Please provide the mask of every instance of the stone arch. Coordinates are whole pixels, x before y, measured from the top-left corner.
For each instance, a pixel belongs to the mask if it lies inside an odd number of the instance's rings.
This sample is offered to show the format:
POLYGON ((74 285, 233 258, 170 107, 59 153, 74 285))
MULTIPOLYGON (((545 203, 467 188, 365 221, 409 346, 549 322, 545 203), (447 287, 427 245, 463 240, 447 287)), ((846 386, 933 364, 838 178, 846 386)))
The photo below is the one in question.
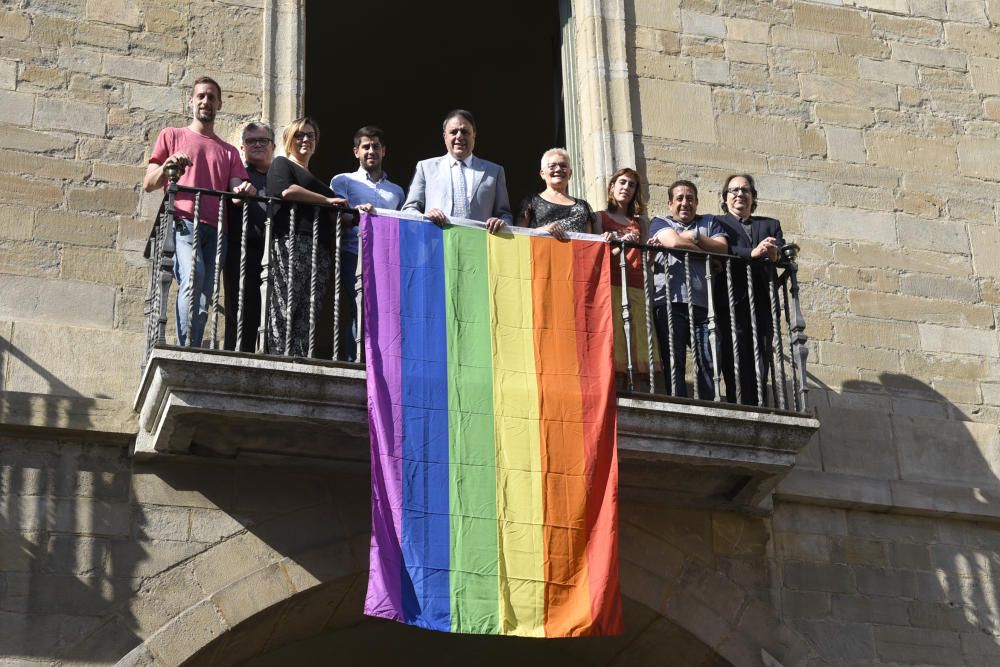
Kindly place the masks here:
MULTIPOLYGON (((329 521, 330 506, 307 509, 235 535, 157 577, 137 593, 136 607, 155 605, 165 621, 119 663, 123 665, 233 665, 282 646, 328 632, 361 632, 398 633, 401 626, 360 616, 367 579, 368 529, 357 516, 349 521, 329 521)), ((658 651, 654 637, 674 637, 672 651, 687 650, 705 665, 802 665, 818 657, 812 645, 781 619, 772 604, 770 525, 766 519, 728 513, 666 509, 659 505, 621 504, 621 569, 628 628, 623 640, 570 640, 589 651, 658 651)), ((341 507, 338 515, 359 514, 367 525, 367 510, 358 503, 351 510, 341 507)))

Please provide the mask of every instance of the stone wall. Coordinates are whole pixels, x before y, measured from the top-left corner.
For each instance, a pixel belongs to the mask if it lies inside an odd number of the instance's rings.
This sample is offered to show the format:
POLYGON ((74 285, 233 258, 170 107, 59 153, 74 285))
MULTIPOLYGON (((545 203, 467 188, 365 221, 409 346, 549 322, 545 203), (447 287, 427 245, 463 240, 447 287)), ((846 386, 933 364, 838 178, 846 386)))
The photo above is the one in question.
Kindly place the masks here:
POLYGON ((205 73, 219 80, 225 93, 217 132, 233 142, 241 123, 261 115, 263 2, 243 1, 142 2, 119 0, 47 0, 43 2, 5 2, 0 9, 0 295, 0 422, 116 432, 135 432, 130 406, 139 372, 147 266, 141 255, 160 196, 142 194, 140 185, 148 155, 160 127, 186 125, 186 101, 192 80, 205 73))
MULTIPOLYGON (((1000 238, 997 222, 999 139, 1000 5, 983 1, 916 0, 739 2, 727 0, 631 0, 625 3, 632 109, 639 164, 649 179, 653 212, 667 211, 666 186, 678 176, 700 184, 702 211, 718 211, 720 186, 726 174, 746 171, 757 176, 761 214, 780 218, 787 238, 800 244, 812 399, 824 428, 801 458, 799 468, 835 473, 842 484, 830 494, 848 502, 852 485, 875 489, 865 501, 882 506, 913 503, 920 494, 900 491, 907 484, 944 485, 953 495, 974 486, 996 499, 1000 466, 1000 356, 996 324, 1000 291, 995 258, 1000 238)), ((933 501, 920 509, 956 511, 955 504, 933 501)), ((998 513, 969 498, 964 510, 998 513)))

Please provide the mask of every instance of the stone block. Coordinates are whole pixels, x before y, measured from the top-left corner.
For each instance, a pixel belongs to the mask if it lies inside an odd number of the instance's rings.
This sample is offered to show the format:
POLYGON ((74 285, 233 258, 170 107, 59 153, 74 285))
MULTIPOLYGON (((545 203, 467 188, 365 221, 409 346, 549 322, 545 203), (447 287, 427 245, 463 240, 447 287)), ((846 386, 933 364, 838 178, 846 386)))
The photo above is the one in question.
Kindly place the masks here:
POLYGON ((173 33, 186 29, 188 18, 187 14, 178 7, 171 7, 156 5, 146 6, 144 13, 144 17, 145 21, 144 26, 145 30, 150 32, 173 33))
POLYGON ((965 53, 947 50, 937 47, 933 47, 894 42, 892 46, 892 58, 898 61, 909 62, 932 67, 938 67, 954 69, 963 71, 967 70, 967 57, 965 53))
POLYGON ((900 476, 901 480, 960 484, 972 486, 982 484, 995 484, 1000 466, 1000 432, 995 424, 949 421, 914 417, 894 418, 893 436, 899 449, 900 459, 900 476))
MULTIPOLYGON (((7 390, 64 396, 99 397, 130 401, 135 385, 134 377, 127 373, 108 374, 107 359, 113 356, 122 369, 138 368, 144 349, 142 335, 97 329, 86 329, 46 324, 41 322, 20 322, 16 326, 11 344, 18 349, 18 356, 8 360, 7 390)), ((105 297, 66 305, 66 313, 60 318, 63 322, 83 319, 89 316, 91 320, 105 319, 110 320, 113 316, 113 291, 105 297), (106 312, 102 302, 112 303, 106 312), (75 313, 81 311, 81 316, 74 318, 75 313)), ((80 295, 80 291, 64 283, 62 299, 68 300, 80 295)))
POLYGON ((726 38, 726 23, 725 18, 708 14, 685 10, 681 10, 680 15, 681 23, 683 34, 722 39, 726 38))
POLYGON ((150 269, 149 264, 140 254, 103 248, 89 248, 74 246, 63 247, 61 276, 65 279, 136 288, 143 288, 148 282, 150 269))
MULTIPOLYGON (((0 319, 19 321, 31 321, 110 329, 113 324, 114 290, 109 287, 10 275, 0 275, 0 288, 6 294, 17 294, 19 299, 5 299, 0 302, 0 319)), ((15 273, 0 260, 0 273, 15 273)), ((33 251, 37 256, 38 248, 34 247, 33 251)), ((50 381, 57 381, 52 375, 50 381)), ((19 322, 18 328, 25 326, 19 322)))
POLYGON ((838 48, 837 37, 833 33, 798 28, 782 25, 775 25, 772 30, 771 41, 774 46, 816 52, 836 52, 838 48))
POLYGON ((163 665, 178 665, 194 655, 197 650, 209 643, 229 629, 215 605, 209 600, 205 600, 186 610, 146 640, 146 646, 163 665))
POLYGON ((831 609, 830 594, 818 592, 783 590, 781 594, 781 614, 783 618, 798 620, 799 619, 824 619, 830 617, 831 609))
POLYGON ((279 561, 281 556, 258 538, 251 534, 241 534, 226 541, 220 545, 201 553, 192 563, 194 574, 200 586, 208 593, 212 594, 242 579, 253 572, 279 561))
POLYGON ((857 243, 849 245, 837 245, 834 249, 834 261, 847 266, 874 267, 961 277, 968 277, 972 272, 971 260, 966 256, 908 249, 905 251, 867 243, 857 243))
POLYGON ((870 34, 872 27, 871 20, 866 13, 852 8, 845 8, 814 4, 803 3, 794 5, 793 16, 793 23, 795 27, 819 31, 864 36, 870 34))
POLYGON ((33 123, 34 127, 41 129, 52 129, 73 131, 102 136, 106 130, 106 120, 107 112, 105 108, 100 106, 63 100, 40 97, 37 101, 33 123))
POLYGON ((851 105, 857 107, 868 107, 892 109, 899 108, 896 87, 883 83, 844 79, 806 73, 798 75, 803 98, 812 101, 851 105))
POLYGON ((949 301, 927 299, 902 295, 894 295, 858 291, 848 295, 851 312, 860 316, 959 326, 984 327, 992 326, 992 310, 989 306, 974 304, 959 304, 949 301))
POLYGON ((837 38, 839 52, 847 56, 854 57, 886 58, 890 55, 888 44, 883 41, 869 37, 859 37, 847 35, 839 35, 837 38))
MULTIPOLYGON (((789 202, 811 204, 824 203, 827 199, 827 186, 823 182, 766 174, 761 174, 756 179, 757 187, 761 200, 789 202)), ((779 216, 784 224, 789 216, 779 216)), ((776 215, 774 209, 770 209, 769 215, 776 215)), ((796 211, 799 207, 793 207, 796 211)))
POLYGON ((954 141, 924 138, 895 133, 879 132, 867 132, 866 137, 869 157, 874 164, 910 171, 926 171, 930 172, 955 171, 959 165, 954 141))
POLYGON ((102 162, 94 162, 93 167, 92 180, 129 185, 133 185, 142 181, 146 169, 140 166, 116 164, 110 164, 102 162))
POLYGON ((776 552, 783 561, 797 561, 815 563, 830 563, 831 541, 827 536, 807 533, 775 533, 776 552))
POLYGON ((665 58, 662 54, 648 51, 637 51, 635 57, 635 72, 640 81, 644 79, 660 79, 682 81, 691 81, 693 77, 691 62, 673 58, 665 58))
POLYGON ((0 122, 18 125, 31 125, 34 109, 35 95, 5 90, 0 90, 0 122))
POLYGON ((995 357, 1000 355, 998 348, 997 332, 992 329, 984 330, 947 327, 925 324, 919 325, 922 350, 944 352, 950 352, 995 357))
POLYGON ((0 89, 13 90, 16 88, 18 65, 16 60, 0 59, 0 89))
POLYGON ((882 661, 912 664, 965 665, 958 633, 919 628, 888 626, 877 626, 873 628, 876 650, 882 661))
POLYGON ((769 43, 769 36, 771 25, 769 22, 743 18, 731 17, 726 19, 727 35, 729 42, 742 42, 766 45, 769 43))
POLYGON ((1000 58, 1000 35, 993 30, 983 27, 958 23, 945 23, 945 41, 949 46, 967 53, 971 56, 990 58, 1000 58))
MULTIPOLYGON (((19 207, 7 206, 0 206, 0 239, 22 241, 28 241, 32 239, 32 230, 34 223, 34 212, 19 207)), ((55 262, 48 263, 51 268, 56 268, 58 258, 54 256, 55 262)), ((27 258, 15 250, 15 255, 21 255, 22 259, 27 258)), ((25 246, 10 246, 14 248, 25 246)), ((32 264, 29 259, 28 266, 32 264)))
POLYGON ((827 155, 832 160, 838 160, 864 164, 867 158, 863 135, 860 129, 844 128, 828 126, 825 129, 827 140, 827 155))
POLYGON ((918 628, 929 628, 939 630, 951 630, 960 632, 969 628, 970 622, 967 616, 968 610, 945 604, 937 604, 915 601, 909 603, 908 608, 909 623, 900 625, 911 625, 918 628))
POLYGON ((54 519, 50 529, 54 532, 59 532, 98 536, 124 536, 129 534, 131 506, 126 503, 116 503, 80 498, 56 500, 53 504, 54 519))
POLYGON ((766 525, 757 518, 727 513, 715 513, 712 518, 713 542, 713 549, 718 555, 737 557, 763 557, 767 551, 767 546, 770 538, 766 525))
POLYGON ((933 221, 902 215, 897 215, 897 227, 900 245, 907 248, 913 248, 941 252, 969 254, 969 238, 965 224, 938 220, 933 221))
POLYGON ((144 332, 145 317, 144 310, 145 306, 146 290, 142 289, 121 288, 116 292, 115 309, 115 329, 134 332, 144 332))
POLYGON ((897 16, 889 14, 874 14, 873 18, 875 29, 885 36, 899 38, 906 38, 912 41, 928 43, 937 43, 943 34, 941 22, 913 16, 897 16))
POLYGON ((643 135, 707 143, 716 143, 716 136, 712 106, 711 90, 708 86, 684 83, 640 78, 639 83, 639 105, 645 110, 642 116, 639 130, 643 135), (678 122, 683 117, 684 123, 678 122))
POLYGON ((913 572, 901 570, 889 570, 879 567, 854 567, 853 571, 859 594, 891 598, 904 598, 911 599, 915 597, 916 585, 916 578, 913 572))
POLYGON ((159 541, 171 541, 184 542, 190 540, 191 530, 190 509, 183 507, 175 507, 143 505, 141 511, 137 513, 133 528, 134 536, 138 539, 147 539, 159 541))
POLYGON ((964 137, 959 140, 958 147, 958 156, 961 174, 992 180, 999 180, 994 167, 1000 159, 1000 140, 982 137, 964 137))
POLYGON ((864 240, 890 245, 896 244, 895 218, 892 214, 871 212, 823 206, 808 206, 803 213, 803 230, 811 236, 847 240, 864 240))
POLYGON ((783 580, 784 586, 790 589, 837 593, 849 593, 854 591, 854 585, 852 574, 849 568, 844 565, 803 563, 785 563, 783 569, 783 580))
POLYGON ((13 151, 0 150, 0 170, 12 174, 26 176, 34 176, 59 180, 81 180, 90 174, 90 166, 86 163, 57 157, 53 158, 27 154, 13 151))
POLYGON ((79 23, 76 29, 74 43, 80 45, 95 47, 106 52, 113 51, 124 53, 128 51, 130 31, 108 25, 88 21, 79 23))
POLYGON ((950 198, 947 203, 948 213, 949 217, 987 224, 993 224, 996 219, 996 213, 994 201, 982 201, 964 198, 950 198))
POLYGON ((964 380, 980 380, 989 375, 988 365, 984 359, 961 355, 928 353, 924 352, 918 353, 904 352, 902 354, 905 372, 915 377, 930 378, 944 378, 964 380))
POLYGON ((656 537, 631 522, 622 522, 620 528, 622 535, 626 536, 622 542, 623 546, 628 545, 622 551, 622 557, 647 571, 673 580, 680 575, 684 562, 684 553, 661 538, 656 537))
POLYGON ((731 61, 761 64, 767 64, 768 60, 767 47, 763 44, 753 44, 742 42, 737 42, 729 40, 726 44, 726 58, 731 61))
POLYGON ((833 550, 832 561, 839 563, 844 563, 850 565, 858 565, 878 567, 886 567, 888 563, 886 552, 886 542, 850 536, 835 540, 833 550))
POLYGON ((139 28, 142 24, 142 13, 139 4, 126 0, 87 0, 86 5, 85 17, 89 20, 126 26, 132 28, 139 28))
POLYGON ((816 645, 822 656, 838 656, 843 664, 863 664, 863 661, 869 661, 876 657, 871 626, 865 623, 848 623, 824 620, 805 620, 796 622, 795 626, 816 645))
POLYGON ((987 15, 986 6, 982 0, 948 0, 947 5, 947 17, 951 21, 989 25, 990 21, 987 15))
MULTIPOLYGON (((834 426, 820 433, 820 443, 825 471, 860 475, 865 477, 886 478, 892 479, 898 476, 896 457, 897 453, 891 439, 891 425, 887 416, 870 411, 830 408, 822 411, 834 426)), ((858 364, 851 364, 849 356, 843 363, 835 364, 829 361, 823 363, 850 367, 862 367, 875 364, 863 360, 858 364)), ((876 350, 863 350, 868 355, 876 350)))
POLYGON ((214 594, 212 599, 229 626, 233 627, 256 614, 287 599, 294 593, 280 563, 273 563, 237 581, 214 594))
POLYGON ((753 151, 791 155, 798 155, 800 151, 798 124, 778 118, 765 118, 734 114, 720 114, 716 120, 718 139, 723 145, 735 145, 753 151))
POLYGON ((729 64, 726 60, 722 60, 702 58, 696 58, 693 62, 693 77, 695 81, 720 84, 730 82, 730 71, 729 64))
POLYGON ((27 40, 29 35, 31 26, 30 21, 27 15, 18 12, 6 11, 0 11, 0 37, 13 40, 27 40))
POLYGON ((55 277, 58 273, 58 265, 59 261, 58 250, 55 246, 19 241, 1 241, 0 246, 0 273, 28 276, 48 276, 55 277))
POLYGON ((901 369, 898 351, 891 350, 859 347, 838 343, 824 342, 819 345, 819 353, 820 361, 826 365, 843 366, 864 369, 897 372, 901 369))
POLYGON ((165 85, 168 80, 168 64, 159 61, 137 58, 133 56, 120 56, 112 54, 104 54, 101 73, 109 76, 152 84, 165 85))
POLYGON ((858 208, 879 211, 895 211, 896 203, 892 194, 881 189, 849 185, 835 185, 830 187, 830 202, 837 207, 853 209, 858 208))
POLYGON ((680 19, 679 0, 668 0, 663 2, 649 3, 636 3, 634 8, 636 25, 660 30, 676 32, 680 29, 680 19))
POLYGON ((911 570, 921 570, 930 571, 933 567, 928 546, 921 544, 906 544, 897 542, 893 542, 888 545, 890 563, 893 568, 911 570))
POLYGON ((864 78, 876 81, 901 85, 914 86, 918 85, 917 69, 913 64, 887 60, 876 60, 863 58, 858 61, 859 74, 864 78))
POLYGON ((969 229, 976 272, 980 277, 996 279, 1000 277, 1000 264, 989 259, 999 256, 995 253, 1000 252, 1000 237, 995 226, 969 225, 969 229))
POLYGON ((831 596, 832 618, 843 621, 876 624, 899 625, 904 626, 909 624, 908 607, 908 602, 904 600, 897 600, 877 597, 873 598, 850 595, 835 594, 831 596))
POLYGON ((154 111, 179 112, 183 110, 183 94, 175 88, 168 86, 149 86, 138 84, 133 84, 129 87, 130 93, 130 106, 154 111))
POLYGON ((82 189, 78 188, 69 190, 67 198, 67 203, 71 210, 91 212, 107 212, 128 215, 136 213, 139 197, 139 193, 134 189, 104 188, 90 188, 82 189))
POLYGON ((41 132, 29 129, 6 125, 0 127, 0 148, 10 149, 40 154, 49 153, 72 157, 76 142, 72 136, 41 132))
POLYGON ((846 511, 840 509, 789 503, 776 503, 774 515, 772 519, 774 530, 799 533, 809 533, 821 535, 847 535, 846 511))
POLYGON ((904 294, 940 299, 951 299, 967 303, 978 303, 982 298, 977 284, 965 280, 918 274, 907 274, 900 277, 899 291, 904 294))
POLYGON ((873 114, 871 109, 841 104, 816 103, 814 109, 817 119, 825 125, 828 134, 830 130, 829 124, 838 125, 855 128, 861 128, 870 125, 873 121, 873 114))
POLYGON ((885 540, 897 543, 914 544, 924 544, 935 542, 937 538, 934 522, 920 517, 913 517, 858 511, 852 511, 847 514, 848 531, 850 535, 873 539, 885 540))
POLYGON ((969 64, 973 85, 977 92, 984 95, 995 95, 1000 94, 1000 73, 997 72, 1000 67, 1000 60, 991 58, 986 58, 970 57, 969 64))
POLYGON ((232 515, 228 512, 222 510, 192 509, 190 513, 190 539, 195 541, 202 542, 214 543, 246 530, 247 526, 253 523, 247 519, 232 515))

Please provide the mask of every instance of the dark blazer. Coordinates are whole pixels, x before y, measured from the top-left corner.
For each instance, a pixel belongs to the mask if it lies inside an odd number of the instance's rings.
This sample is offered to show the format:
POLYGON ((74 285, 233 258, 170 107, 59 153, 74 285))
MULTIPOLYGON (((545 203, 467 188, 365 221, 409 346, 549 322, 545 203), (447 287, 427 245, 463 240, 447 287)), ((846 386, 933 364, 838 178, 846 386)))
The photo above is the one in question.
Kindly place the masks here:
MULTIPOLYGON (((751 251, 765 238, 774 237, 779 248, 785 244, 779 220, 773 218, 751 215, 750 239, 748 238, 739 219, 731 213, 716 217, 727 237, 730 254, 751 262, 751 270, 753 277, 755 301, 759 308, 762 303, 769 303, 768 280, 775 272, 774 264, 760 260, 751 260, 751 251)), ((747 297, 746 273, 745 264, 735 261, 732 268, 734 293, 736 301, 741 301, 747 297)), ((725 289, 725 281, 721 280, 716 283, 725 289)), ((769 310, 769 305, 763 309, 769 310)))

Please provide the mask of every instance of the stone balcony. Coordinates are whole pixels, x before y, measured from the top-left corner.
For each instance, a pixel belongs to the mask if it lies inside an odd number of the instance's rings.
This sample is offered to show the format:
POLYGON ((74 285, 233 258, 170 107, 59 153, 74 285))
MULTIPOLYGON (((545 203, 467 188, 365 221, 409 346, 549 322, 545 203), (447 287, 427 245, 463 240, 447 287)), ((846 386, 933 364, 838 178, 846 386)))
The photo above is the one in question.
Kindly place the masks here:
MULTIPOLYGON (((294 359, 218 351, 155 347, 151 352, 135 401, 140 426, 133 453, 138 458, 232 459, 236 464, 321 465, 353 468, 365 473, 369 464, 365 371, 360 365, 329 361, 294 359)), ((642 394, 625 394, 618 397, 618 435, 621 495, 651 503, 763 513, 770 509, 770 491, 793 467, 797 455, 820 425, 812 415, 642 394)))

